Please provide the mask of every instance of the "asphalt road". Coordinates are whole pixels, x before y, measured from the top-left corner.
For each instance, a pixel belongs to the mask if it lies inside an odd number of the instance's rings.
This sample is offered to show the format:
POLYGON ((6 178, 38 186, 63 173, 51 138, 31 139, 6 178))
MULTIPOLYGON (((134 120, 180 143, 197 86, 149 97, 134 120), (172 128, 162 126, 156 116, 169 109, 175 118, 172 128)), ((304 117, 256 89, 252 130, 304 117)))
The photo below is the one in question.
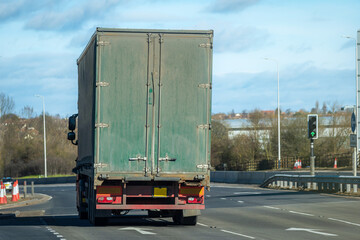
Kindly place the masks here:
POLYGON ((281 190, 260 189, 254 186, 244 185, 214 184, 210 192, 206 192, 206 209, 199 218, 197 226, 180 226, 173 224, 172 219, 168 218, 146 219, 147 212, 141 211, 130 212, 128 216, 111 220, 109 226, 99 227, 94 227, 86 220, 80 220, 77 216, 75 204, 75 185, 67 184, 63 185, 48 185, 36 186, 35 192, 49 195, 53 198, 46 203, 14 209, 6 209, 6 211, 20 211, 20 215, 15 218, 0 218, 0 239, 119 239, 242 239, 360 239, 360 219, 359 215, 360 199, 316 193, 281 190))

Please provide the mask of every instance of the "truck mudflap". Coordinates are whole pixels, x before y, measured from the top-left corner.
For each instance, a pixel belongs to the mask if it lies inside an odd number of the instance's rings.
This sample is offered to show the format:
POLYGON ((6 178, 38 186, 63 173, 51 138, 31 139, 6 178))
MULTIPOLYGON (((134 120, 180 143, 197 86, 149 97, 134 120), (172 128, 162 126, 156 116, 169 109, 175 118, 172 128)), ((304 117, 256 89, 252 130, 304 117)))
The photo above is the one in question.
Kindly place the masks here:
POLYGON ((204 190, 204 186, 183 186, 178 184, 172 183, 158 185, 140 184, 124 184, 116 186, 97 186, 96 191, 96 209, 112 210, 110 209, 119 210, 129 210, 138 209, 149 210, 153 209, 166 210, 197 210, 205 209, 204 190))

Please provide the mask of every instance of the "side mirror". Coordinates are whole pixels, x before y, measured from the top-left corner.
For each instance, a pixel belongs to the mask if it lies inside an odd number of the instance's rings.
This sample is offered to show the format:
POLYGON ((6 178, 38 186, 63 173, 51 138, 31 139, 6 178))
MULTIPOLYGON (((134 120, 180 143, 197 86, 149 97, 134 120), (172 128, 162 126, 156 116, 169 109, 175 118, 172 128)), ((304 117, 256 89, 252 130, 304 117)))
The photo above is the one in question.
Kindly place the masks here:
POLYGON ((67 138, 67 139, 71 141, 75 140, 76 136, 74 132, 69 132, 67 138))
POLYGON ((78 115, 79 114, 75 114, 70 117, 69 118, 69 123, 68 127, 70 131, 74 131, 76 127, 76 119, 78 115))

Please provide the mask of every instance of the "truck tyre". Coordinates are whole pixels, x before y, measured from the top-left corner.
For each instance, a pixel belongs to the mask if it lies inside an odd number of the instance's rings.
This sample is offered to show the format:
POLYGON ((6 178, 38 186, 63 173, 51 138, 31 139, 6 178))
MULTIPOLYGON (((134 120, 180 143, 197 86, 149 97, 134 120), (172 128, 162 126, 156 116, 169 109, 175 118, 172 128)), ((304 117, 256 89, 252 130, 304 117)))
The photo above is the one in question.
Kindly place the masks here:
POLYGON ((88 213, 87 212, 79 211, 78 214, 80 219, 85 220, 83 219, 88 219, 88 213))
POLYGON ((96 226, 106 226, 108 223, 108 218, 104 217, 96 217, 94 220, 93 224, 96 226))
POLYGON ((174 215, 173 216, 173 220, 175 224, 182 225, 196 225, 197 221, 197 216, 193 216, 185 217, 183 216, 183 212, 181 209, 180 211, 176 211, 174 215))

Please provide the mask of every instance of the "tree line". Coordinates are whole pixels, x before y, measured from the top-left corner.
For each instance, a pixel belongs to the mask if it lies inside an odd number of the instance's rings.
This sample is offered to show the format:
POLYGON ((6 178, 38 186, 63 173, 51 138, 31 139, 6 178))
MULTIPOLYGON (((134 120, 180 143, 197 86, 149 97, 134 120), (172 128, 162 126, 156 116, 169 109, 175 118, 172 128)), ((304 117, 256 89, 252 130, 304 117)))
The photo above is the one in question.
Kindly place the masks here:
MULTIPOLYGON (((299 159, 306 163, 308 162, 310 154, 310 141, 308 138, 307 119, 307 115, 311 113, 315 113, 319 115, 319 139, 315 140, 314 146, 316 158, 315 164, 319 166, 331 165, 330 162, 337 156, 346 156, 344 161, 349 161, 351 157, 349 142, 351 111, 341 111, 340 106, 335 103, 330 106, 324 103, 322 108, 319 108, 318 101, 309 113, 303 110, 293 114, 289 110, 281 114, 281 131, 280 136, 281 154, 281 158, 285 164, 285 160, 290 161, 290 166, 281 165, 281 168, 289 168, 294 161, 299 159), (320 162, 325 160, 329 163, 320 162)), ((229 137, 229 126, 223 121, 213 120, 212 124, 211 139, 212 143, 211 156, 211 163, 214 168, 220 170, 261 170, 277 168, 278 148, 277 112, 271 115, 262 113, 264 112, 256 109, 247 114, 247 120, 250 125, 246 131, 242 131, 233 137, 229 137)))
MULTIPOLYGON (((18 115, 14 113, 14 102, 12 98, 0 92, 0 175, 4 176, 17 177, 32 175, 44 175, 44 152, 43 119, 43 115, 34 116, 33 108, 26 105, 18 115)), ((47 149, 47 171, 48 175, 66 174, 70 174, 74 166, 77 153, 77 149, 66 139, 67 129, 67 119, 59 117, 59 115, 53 116, 45 114, 46 123, 47 149)))
MULTIPOLYGON (((256 109, 247 114, 247 120, 250 125, 247 130, 229 138, 229 127, 222 121, 212 120, 211 137, 211 166, 221 171, 224 167, 228 170, 249 170, 270 169, 275 167, 278 153, 277 126, 277 114, 263 114, 261 110, 256 109)), ((15 104, 12 98, 0 92, 0 175, 5 176, 18 177, 32 175, 44 175, 43 120, 43 115, 35 116, 33 108, 29 106, 25 106, 18 115, 13 112, 15 104)), ((310 113, 318 113, 320 117, 320 127, 319 138, 315 142, 315 150, 316 160, 350 152, 349 143, 350 123, 351 111, 340 111, 340 107, 336 103, 329 107, 325 103, 321 109, 317 102, 310 113)), ((77 149, 66 139, 68 120, 57 115, 53 116, 46 114, 47 156, 47 165, 48 175, 65 174, 71 174, 77 154, 77 149)), ((281 153, 282 159, 308 159, 310 152, 309 141, 307 137, 307 112, 303 110, 293 114, 288 110, 281 114, 281 153)))

